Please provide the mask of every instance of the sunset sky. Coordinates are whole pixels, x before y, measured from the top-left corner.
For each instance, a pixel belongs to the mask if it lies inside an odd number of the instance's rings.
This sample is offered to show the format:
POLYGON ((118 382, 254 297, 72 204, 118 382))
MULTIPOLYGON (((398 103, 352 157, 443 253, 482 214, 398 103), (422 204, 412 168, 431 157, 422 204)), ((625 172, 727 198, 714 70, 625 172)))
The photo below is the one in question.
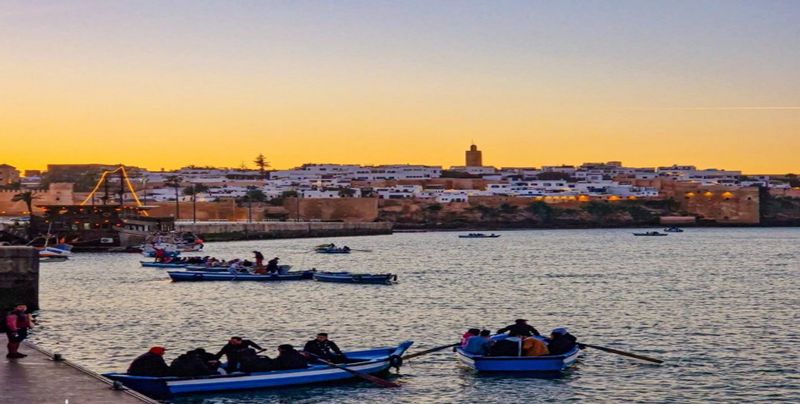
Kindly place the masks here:
POLYGON ((262 151, 275 168, 287 168, 308 162, 379 164, 398 163, 449 165, 463 164, 464 151, 473 140, 484 152, 484 163, 497 166, 531 166, 617 160, 631 166, 683 164, 744 170, 749 173, 800 172, 800 1, 378 1, 0 1, 0 161, 24 169, 44 168, 47 163, 123 163, 155 169, 195 165, 240 166, 262 151))

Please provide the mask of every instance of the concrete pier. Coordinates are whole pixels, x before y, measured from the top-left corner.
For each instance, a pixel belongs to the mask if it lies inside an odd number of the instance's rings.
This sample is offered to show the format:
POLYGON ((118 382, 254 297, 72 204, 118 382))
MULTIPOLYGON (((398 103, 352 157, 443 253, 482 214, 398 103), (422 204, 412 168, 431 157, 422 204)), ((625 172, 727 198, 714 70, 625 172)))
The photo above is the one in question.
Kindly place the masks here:
MULTIPOLYGON (((51 353, 28 343, 24 343, 19 352, 29 355, 25 359, 0 359, 0 402, 11 403, 125 403, 139 404, 146 403, 155 404, 158 402, 131 390, 119 390, 113 388, 113 382, 97 374, 67 360, 54 360, 51 353)), ((3 332, 0 336, 0 343, 4 348, 7 342, 6 336, 3 332)))
POLYGON ((368 235, 391 234, 392 230, 392 223, 386 222, 281 222, 273 221, 251 222, 220 222, 208 221, 195 223, 187 222, 176 222, 176 231, 191 231, 207 241, 215 241, 284 238, 328 237, 368 235))
POLYGON ((0 247, 0 309, 4 310, 17 303, 25 303, 31 311, 38 309, 39 267, 39 258, 38 251, 31 247, 21 247, 17 246, 7 247, 0 247))

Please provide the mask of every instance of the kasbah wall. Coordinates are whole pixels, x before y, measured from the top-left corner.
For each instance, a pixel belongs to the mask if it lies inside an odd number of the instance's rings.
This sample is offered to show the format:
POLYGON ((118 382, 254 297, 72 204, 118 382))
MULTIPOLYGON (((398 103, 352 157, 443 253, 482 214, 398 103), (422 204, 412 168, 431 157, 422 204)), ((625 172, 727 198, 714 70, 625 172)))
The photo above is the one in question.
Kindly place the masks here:
MULTIPOLYGON (((33 202, 34 214, 42 214, 42 209, 36 205, 68 204, 66 205, 77 203, 74 199, 73 187, 73 183, 52 183, 47 190, 36 190, 32 191, 34 199, 33 202)), ((13 196, 20 193, 24 190, 0 190, 0 216, 20 216, 28 214, 25 202, 11 202, 13 196)))

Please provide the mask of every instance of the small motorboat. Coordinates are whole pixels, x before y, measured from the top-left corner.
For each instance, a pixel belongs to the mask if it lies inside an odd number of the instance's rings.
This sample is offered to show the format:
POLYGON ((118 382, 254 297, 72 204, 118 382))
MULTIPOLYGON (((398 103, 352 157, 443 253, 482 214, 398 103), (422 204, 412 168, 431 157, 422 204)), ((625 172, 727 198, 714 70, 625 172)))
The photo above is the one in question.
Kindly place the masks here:
POLYGON ((676 226, 671 226, 664 229, 662 230, 665 232, 676 233, 680 233, 684 232, 684 230, 676 226))
POLYGON ((669 235, 665 233, 661 233, 657 231, 647 231, 649 232, 637 233, 633 233, 634 236, 667 236, 669 235))
MULTIPOLYGON (((542 372, 547 373, 562 372, 569 368, 575 363, 580 351, 579 347, 576 345, 572 350, 560 355, 532 356, 489 356, 475 355, 464 351, 459 347, 455 349, 457 359, 463 364, 479 372, 542 372)), ((505 338, 505 336, 498 335, 491 338, 495 340, 505 338)), ((543 337, 534 337, 543 340, 543 337)))
POLYGON ((240 273, 201 271, 186 271, 168 271, 168 274, 172 280, 176 282, 183 281, 241 281, 264 282, 288 281, 295 280, 305 280, 313 278, 313 271, 298 271, 281 274, 262 274, 240 273))
POLYGON ((460 235, 457 237, 461 238, 496 238, 500 237, 500 235, 492 233, 488 235, 483 233, 468 233, 470 234, 460 235))
MULTIPOLYGON (((272 388, 340 381, 357 377, 348 371, 320 363, 312 363, 306 369, 300 369, 250 373, 236 372, 226 375, 217 375, 201 377, 161 377, 131 376, 124 373, 105 373, 104 376, 138 392, 154 398, 168 398, 176 395, 272 388)), ((374 374, 386 371, 391 367, 398 367, 402 365, 402 356, 414 341, 404 341, 397 346, 345 352, 348 362, 338 365, 361 373, 374 374)))
POLYGON ((358 274, 347 272, 315 272, 313 275, 314 280, 321 282, 348 283, 363 284, 390 284, 397 281, 397 276, 389 273, 385 274, 358 274))
POLYGON ((184 268, 188 266, 188 264, 182 263, 168 263, 156 262, 144 261, 140 261, 141 267, 160 268, 184 268))

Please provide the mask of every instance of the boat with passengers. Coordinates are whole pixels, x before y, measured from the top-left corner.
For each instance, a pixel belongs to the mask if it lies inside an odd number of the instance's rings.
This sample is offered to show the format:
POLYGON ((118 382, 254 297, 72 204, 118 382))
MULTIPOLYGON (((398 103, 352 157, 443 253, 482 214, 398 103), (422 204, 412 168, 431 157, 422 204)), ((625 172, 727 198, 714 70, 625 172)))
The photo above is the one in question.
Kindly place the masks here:
POLYGON ((345 352, 348 362, 334 366, 318 363, 311 363, 306 369, 280 370, 248 373, 236 372, 226 375, 219 375, 196 377, 164 377, 132 376, 125 373, 107 373, 102 376, 121 383, 126 387, 155 398, 167 398, 178 395, 285 387, 309 384, 341 381, 358 377, 347 370, 369 374, 377 374, 385 371, 392 367, 402 366, 402 356, 414 341, 405 341, 395 346, 345 352))
MULTIPOLYGON (((573 366, 578 357, 580 349, 577 343, 574 348, 569 351, 559 355, 529 356, 491 356, 477 355, 464 351, 460 346, 455 349, 457 359, 463 364, 479 372, 532 372, 555 373, 564 371, 573 366)), ((498 341, 508 336, 504 334, 492 336, 493 340, 498 341)), ((537 336, 532 338, 537 338, 544 342, 546 338, 537 336)))
POLYGON ((635 236, 645 236, 656 237, 663 236, 667 236, 669 235, 665 233, 661 233, 657 231, 650 231, 646 232, 636 232, 632 234, 635 236))
POLYGON ((293 271, 275 274, 252 274, 248 272, 239 273, 223 272, 201 271, 193 271, 185 270, 183 271, 166 271, 171 279, 176 282, 183 281, 239 281, 262 282, 270 282, 300 280, 306 280, 313 279, 313 275, 314 271, 310 270, 304 271, 293 271))

